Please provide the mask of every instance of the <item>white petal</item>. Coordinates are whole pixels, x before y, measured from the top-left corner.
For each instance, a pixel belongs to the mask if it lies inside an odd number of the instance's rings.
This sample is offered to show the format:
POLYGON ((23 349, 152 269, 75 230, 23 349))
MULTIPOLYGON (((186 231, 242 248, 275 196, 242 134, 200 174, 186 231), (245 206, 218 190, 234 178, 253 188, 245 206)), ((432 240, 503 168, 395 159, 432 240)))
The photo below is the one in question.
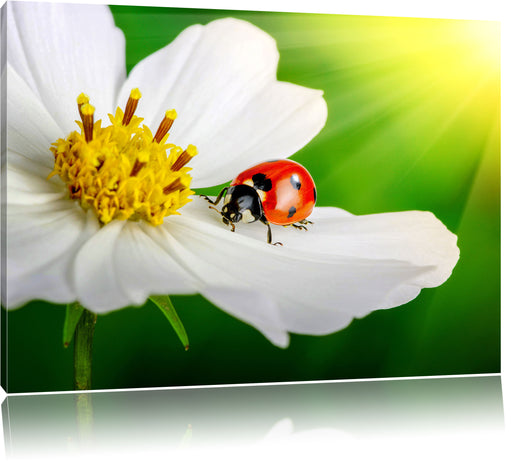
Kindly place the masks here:
POLYGON ((203 132, 196 135, 194 131, 191 136, 183 137, 183 145, 188 138, 198 139, 197 145, 199 154, 189 163, 192 168, 193 186, 198 188, 223 183, 230 180, 248 167, 267 160, 287 158, 305 146, 324 127, 327 116, 327 107, 320 91, 302 87, 285 82, 275 82, 270 83, 240 110, 231 108, 225 110, 231 115, 230 123, 217 128, 206 124, 203 132))
POLYGON ((276 70, 279 57, 275 42, 269 35, 248 22, 227 18, 211 22, 205 26, 195 25, 182 32, 171 44, 142 61, 132 70, 120 94, 119 105, 124 106, 132 87, 139 87, 143 94, 137 112, 154 131, 168 108, 176 108, 178 117, 171 130, 170 141, 184 147, 191 143, 198 147, 199 155, 192 160, 194 187, 203 187, 221 183, 236 176, 243 168, 266 159, 288 157, 309 142, 325 124, 327 109, 321 91, 276 81, 276 70))
POLYGON ((431 212, 413 211, 374 214, 358 216, 352 215, 340 209, 328 207, 317 207, 309 218, 313 223, 306 232, 273 226, 275 240, 286 242, 286 247, 322 254, 331 254, 380 260, 389 259, 408 262, 425 270, 424 274, 416 282, 423 287, 435 287, 445 282, 450 275, 459 257, 459 250, 457 246, 457 236, 450 232, 431 212))
MULTIPOLYGON (((196 253, 190 242, 186 238, 184 244, 181 239, 176 239, 175 234, 180 236, 184 226, 176 226, 181 221, 179 217, 172 217, 165 220, 163 225, 157 228, 148 228, 148 232, 167 254, 180 264, 183 269, 189 273, 195 282, 195 292, 199 292, 214 303, 218 304, 227 312, 256 327, 270 340, 277 345, 285 347, 288 343, 288 333, 282 328, 278 310, 275 309, 275 301, 262 294, 238 285, 237 279, 217 266, 212 265, 196 253), (253 310, 256 299, 259 307, 257 312, 253 310)), ((188 231, 186 226, 184 232, 186 236, 188 231)))
POLYGON ((101 313, 131 305, 142 305, 151 294, 186 294, 197 292, 194 281, 165 250, 160 241, 167 239, 162 230, 143 223, 127 221, 114 221, 105 226, 88 241, 78 253, 75 264, 75 282, 79 301, 90 310, 101 313))
MULTIPOLYGON (((315 222, 308 234, 292 228, 273 227, 276 238, 285 243, 284 248, 265 244, 266 228, 261 224, 239 225, 236 233, 231 233, 205 204, 197 200, 184 208, 182 217, 171 222, 173 236, 189 253, 197 257, 188 259, 189 269, 197 273, 204 282, 225 289, 228 294, 224 299, 229 304, 230 290, 245 290, 248 296, 256 292, 270 297, 277 303, 279 327, 285 331, 308 334, 326 334, 343 328, 355 317, 362 317, 374 310, 401 305, 417 296, 421 288, 440 284, 447 278, 458 258, 455 236, 430 214, 418 212, 376 215, 361 217, 352 216, 342 211, 317 209, 315 222), (254 233, 258 227, 262 237, 258 240, 244 234, 254 233), (348 229, 346 237, 343 233, 343 228, 348 229)), ((246 306, 239 317, 247 321, 246 306)), ((228 304, 229 311, 236 313, 236 306, 228 304)), ((219 304, 220 297, 217 292, 216 299, 219 304)), ((258 311, 256 303, 252 309, 258 311)))
POLYGON ((7 134, 8 162, 24 170, 46 178, 53 168, 54 158, 49 149, 51 144, 59 138, 65 136, 53 118, 25 82, 11 66, 7 64, 7 134))
POLYGON ((286 330, 286 326, 280 317, 279 309, 276 300, 264 293, 246 288, 236 288, 227 289, 224 287, 207 287, 201 289, 201 294, 215 304, 230 314, 255 327, 267 337, 270 341, 276 345, 284 348, 288 346, 289 342, 289 336, 286 330))
POLYGON ((48 109, 65 134, 76 128, 74 122, 77 118, 76 97, 82 92, 87 93, 97 110, 98 118, 106 117, 106 113, 113 110, 118 91, 126 75, 125 64, 125 43, 123 33, 115 26, 112 15, 107 6, 49 3, 32 3, 10 2, 7 6, 7 60, 48 109))
POLYGON ((68 303, 76 299, 70 275, 73 258, 85 239, 97 230, 97 219, 86 215, 74 202, 67 200, 59 200, 39 205, 7 205, 7 266, 6 277, 7 285, 6 298, 3 302, 7 308, 16 308, 33 299, 42 299, 57 303, 68 303))
POLYGON ((47 180, 37 175, 23 171, 9 165, 7 171, 7 203, 9 207, 19 205, 37 205, 64 199, 66 195, 66 190, 64 184, 58 184, 47 180))

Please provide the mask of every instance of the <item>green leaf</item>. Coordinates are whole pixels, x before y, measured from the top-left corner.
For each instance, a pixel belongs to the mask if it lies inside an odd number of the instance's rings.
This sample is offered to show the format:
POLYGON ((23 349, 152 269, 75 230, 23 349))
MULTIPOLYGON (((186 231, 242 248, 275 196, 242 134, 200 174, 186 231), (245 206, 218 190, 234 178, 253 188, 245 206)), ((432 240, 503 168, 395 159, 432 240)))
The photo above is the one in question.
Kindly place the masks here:
POLYGON ((83 313, 84 309, 78 302, 73 302, 75 303, 68 304, 66 308, 66 313, 63 332, 63 344, 65 348, 67 348, 73 337, 77 325, 83 313))
POLYGON ((160 296, 156 296, 156 295, 149 298, 154 304, 158 306, 163 313, 174 329, 185 348, 185 350, 189 350, 189 342, 187 334, 183 325, 168 295, 160 296))

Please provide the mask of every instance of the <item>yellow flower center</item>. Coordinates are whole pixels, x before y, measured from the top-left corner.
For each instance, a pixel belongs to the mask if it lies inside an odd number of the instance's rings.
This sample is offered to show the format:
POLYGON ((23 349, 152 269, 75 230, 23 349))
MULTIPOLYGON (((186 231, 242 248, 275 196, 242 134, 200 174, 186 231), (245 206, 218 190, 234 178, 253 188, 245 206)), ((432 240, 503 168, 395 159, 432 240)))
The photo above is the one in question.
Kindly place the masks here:
POLYGON ((165 143, 169 136, 168 132, 177 116, 175 109, 167 111, 154 136, 149 128, 141 123, 143 119, 133 115, 141 95, 138 89, 133 89, 124 112, 118 106, 114 116, 109 114, 111 125, 102 128, 100 120, 94 123, 94 109, 86 95, 82 93, 77 99, 79 113, 82 121, 76 121, 82 131, 74 131, 65 139, 58 139, 50 149, 55 157, 54 169, 48 178, 57 175, 67 184, 71 199, 76 199, 85 210, 93 209, 101 224, 106 224, 113 220, 136 220, 143 219, 154 225, 160 225, 165 217, 174 214, 179 214, 178 209, 190 201, 189 196, 195 193, 189 189, 191 177, 188 173, 192 168, 184 167, 197 152, 195 146, 189 145, 185 151, 177 145, 165 143))

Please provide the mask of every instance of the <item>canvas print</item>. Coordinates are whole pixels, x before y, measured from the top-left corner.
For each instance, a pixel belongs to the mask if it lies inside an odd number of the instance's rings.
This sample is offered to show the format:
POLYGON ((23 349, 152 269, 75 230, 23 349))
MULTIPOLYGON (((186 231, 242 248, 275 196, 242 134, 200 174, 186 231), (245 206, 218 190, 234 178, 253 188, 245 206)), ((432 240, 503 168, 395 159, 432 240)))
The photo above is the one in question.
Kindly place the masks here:
POLYGON ((7 2, 2 11, 2 385, 9 393, 465 374, 500 372, 500 26, 492 21, 406 18, 49 3, 7 2))

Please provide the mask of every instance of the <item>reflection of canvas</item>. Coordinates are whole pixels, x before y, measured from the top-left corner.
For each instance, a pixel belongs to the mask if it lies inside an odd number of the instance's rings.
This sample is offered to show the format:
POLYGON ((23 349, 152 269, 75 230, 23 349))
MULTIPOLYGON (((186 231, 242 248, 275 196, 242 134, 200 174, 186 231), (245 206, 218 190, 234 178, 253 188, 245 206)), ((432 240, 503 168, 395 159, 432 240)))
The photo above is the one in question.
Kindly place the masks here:
MULTIPOLYGON (((73 389, 73 362, 84 387, 96 389, 497 372, 499 368, 499 25, 495 22, 130 7, 105 7, 50 4, 4 6, 9 31, 23 31, 7 41, 7 204, 3 206, 7 221, 6 291, 2 296, 7 369, 3 385, 11 392, 73 389), (319 193, 307 232, 270 221, 273 238, 284 246, 268 245, 263 223, 237 223, 235 233, 198 195, 216 196, 237 175, 257 162, 290 157, 308 169, 319 193), (95 23, 100 33, 89 41, 71 40, 84 17, 95 23), (65 16, 66 34, 51 24, 65 16)), ((266 200, 250 176, 257 200, 266 200)))
POLYGON ((170 390, 145 390, 78 394, 57 394, 10 396, 2 403, 2 413, 9 426, 9 438, 5 439, 8 454, 25 457, 34 453, 36 447, 68 458, 71 451, 87 450, 130 457, 141 446, 148 452, 157 449, 164 456, 172 450, 217 450, 221 447, 247 448, 252 452, 261 445, 285 441, 303 449, 304 442, 313 442, 331 443, 333 451, 342 441, 344 453, 365 454, 368 448, 374 448, 376 458, 382 451, 382 445, 367 443, 400 434, 400 447, 405 455, 404 442, 427 438, 438 445, 429 445, 424 449, 439 452, 439 446, 451 441, 458 454, 474 454, 474 445, 458 447, 461 436, 472 435, 487 454, 496 454, 499 461, 501 445, 487 445, 489 434, 503 433, 503 410, 500 377, 459 377, 436 379, 304 384, 285 386, 230 387, 170 390), (87 399, 94 421, 85 419, 82 423, 76 416, 76 396, 87 399))

